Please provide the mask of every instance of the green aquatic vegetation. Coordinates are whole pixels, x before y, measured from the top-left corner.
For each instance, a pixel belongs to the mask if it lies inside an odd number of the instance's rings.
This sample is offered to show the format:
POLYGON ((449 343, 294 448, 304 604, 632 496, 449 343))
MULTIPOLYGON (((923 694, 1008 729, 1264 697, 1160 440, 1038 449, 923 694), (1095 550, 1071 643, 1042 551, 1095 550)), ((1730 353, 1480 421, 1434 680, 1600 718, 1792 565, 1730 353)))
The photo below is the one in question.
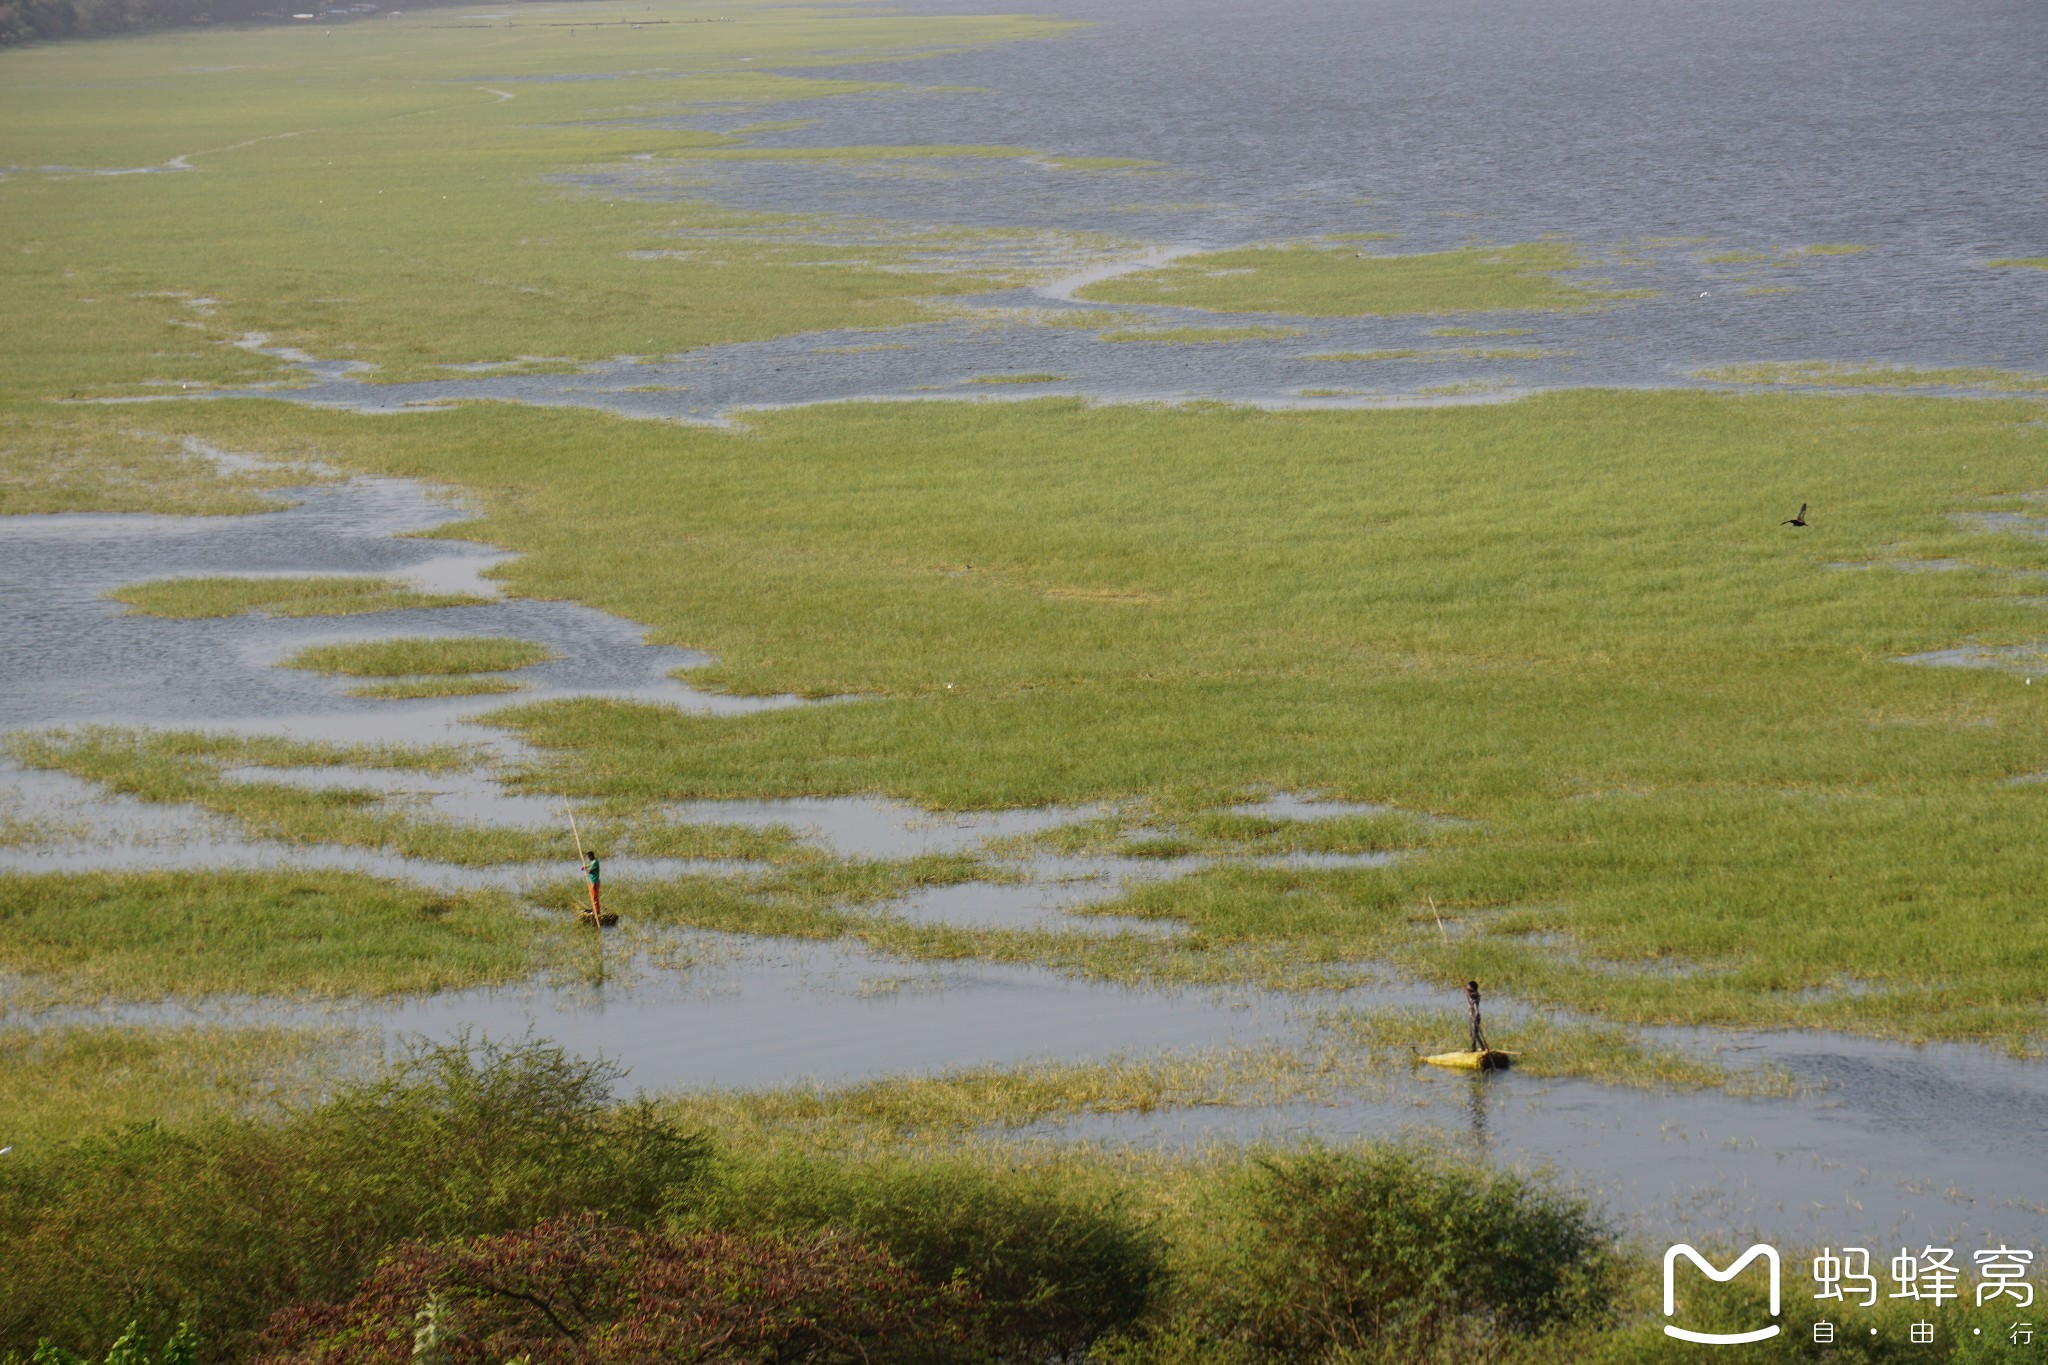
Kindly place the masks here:
POLYGON ((348 695, 360 698, 393 700, 507 694, 522 690, 524 684, 514 680, 481 675, 401 678, 392 681, 352 686, 346 690, 348 695))
POLYGON ((502 892, 437 893, 358 874, 334 872, 215 872, 0 874, 0 964, 11 978, 0 994, 13 1009, 34 1009, 62 1002, 143 1001, 225 995, 348 996, 414 993, 524 979, 541 966, 553 944, 547 928, 502 892))
POLYGON ((1590 289, 1558 278, 1561 273, 1583 268, 1586 262, 1566 243, 1538 242, 1495 248, 1473 248, 1413 255, 1371 255, 1310 244, 1254 247, 1181 256, 1168 264, 1084 286, 1075 297, 1096 302, 1179 306, 1215 312, 1245 312, 1324 316, 1390 315, 1584 308, 1631 295, 1623 291, 1590 289))
POLYGON ((1066 381, 1072 377, 1064 374, 1034 372, 1030 373, 979 376, 966 381, 973 384, 992 385, 1017 384, 1035 384, 1066 381))
POLYGON ((0 751, 30 767, 66 771, 95 781, 124 783, 123 792, 148 800, 168 799, 149 774, 161 776, 190 765, 279 767, 350 766, 410 772, 460 772, 474 767, 481 760, 480 750, 464 745, 333 744, 269 736, 195 731, 153 731, 97 726, 65 730, 13 733, 0 738, 0 751))
POLYGON ((1302 335, 1304 328, 1282 326, 1247 326, 1243 327, 1160 327, 1130 328, 1100 333, 1098 340, 1106 342, 1147 342, 1167 344, 1201 344, 1284 339, 1302 335))
POLYGON ((1993 268, 2031 268, 2048 270, 2048 256, 2038 258, 2009 258, 1993 260, 1986 263, 1993 268))
POLYGON ((1532 334, 1533 328, 1478 328, 1462 326, 1431 327, 1429 335, 1446 338, 1469 337, 1520 336, 1532 334))
POLYGON ((60 416, 0 397, 0 515, 88 512, 187 515, 234 515, 276 510, 286 504, 266 491, 312 481, 304 470, 279 466, 224 472, 217 463, 170 434, 135 427, 132 413, 117 422, 106 414, 71 408, 60 416))
MULTIPOLYGON (((157 803, 188 803, 235 820, 250 838, 375 849, 399 856, 471 866, 565 858, 565 833, 486 825, 418 815, 408 798, 362 787, 311 788, 293 783, 229 778, 225 770, 337 766, 452 772, 474 767, 475 754, 455 747, 338 746, 216 734, 89 728, 81 731, 16 735, 7 742, 7 753, 27 766, 60 771, 98 783, 111 792, 157 803)), ((632 856, 733 859, 785 859, 812 856, 790 831, 668 821, 657 811, 604 805, 588 814, 583 829, 595 846, 632 856)))
POLYGON ((1132 316, 1129 312, 1099 309, 1040 309, 1031 311, 1029 319, 1033 325, 1085 329, 1110 327, 1130 322, 1132 316))
POLYGON ((2003 393, 2048 393, 2048 374, 2036 374, 1986 367, 1921 367, 1815 361, 1752 362, 1711 367, 1695 371, 1695 377, 1721 383, 1805 385, 1833 387, 1924 388, 1980 389, 2003 393))
MULTIPOLYGON (((1112 408, 1065 400, 959 406, 857 404, 756 414, 745 434, 486 405, 393 419, 221 401, 191 406, 194 431, 239 448, 314 440, 338 463, 463 485, 484 512, 460 532, 518 551, 507 586, 526 595, 578 599, 646 624, 652 639, 716 652, 700 681, 738 693, 862 697, 846 704, 715 718, 589 698, 507 708, 497 719, 540 747, 546 789, 639 803, 717 796, 881 793, 937 810, 1234 794, 1253 786, 1330 792, 1479 822, 1432 834, 1428 852, 1385 869, 1221 871, 1133 894, 1124 904, 1191 923, 1196 943, 1079 945, 1055 938, 901 940, 1065 964, 1131 979, 1331 980, 1389 954, 1446 988, 1470 975, 1615 1021, 1770 1022, 1916 1037, 2039 1038, 2048 970, 2009 938, 2043 872, 2027 830, 2044 791, 2004 780, 2038 768, 2048 697, 1998 673, 1901 667, 1898 657, 1970 641, 1996 646, 2040 639, 2038 610, 1983 575, 1830 574, 1823 565, 1894 557, 1963 559, 1991 570, 2044 567, 2033 541, 1973 534, 1953 512, 2027 507, 2042 455, 2035 403, 1873 397, 1583 392, 1456 408, 1374 411, 1112 408), (1450 912, 1537 907, 1584 959, 1563 962, 1520 936, 1477 934, 1437 949, 1429 897, 1450 912), (1827 847, 1831 874, 1788 892, 1782 874, 1827 847), (1804 500, 1827 515, 1798 536, 1776 525, 1804 500), (1050 589, 1151 593, 1143 610, 1050 589), (582 533, 592 516, 607 526, 607 556, 593 561, 582 533), (1866 993, 1806 993, 1842 975, 1878 985, 1866 993), (689 573, 677 571, 676 526, 690 526, 689 573)), ((714 897, 728 924, 768 911, 714 897)))
POLYGON ((919 161, 957 159, 1031 159, 1042 155, 1027 148, 998 145, 915 144, 911 145, 859 145, 810 147, 704 146, 671 153, 676 159, 720 161, 919 161))
POLYGON ((1804 257, 1852 255, 1864 253, 1873 249, 1867 245, 1849 244, 1816 244, 1795 249, 1787 254, 1804 257))
POLYGON ((513 637, 418 637, 316 646, 301 649, 278 663, 282 667, 355 677, 398 677, 408 675, 459 675, 503 671, 528 667, 557 657, 545 646, 513 637))
POLYGON ((1299 391, 1299 396, 1306 398, 1326 398, 1364 396, 1369 396, 1370 391, 1365 390, 1334 388, 1306 388, 1299 391))
POLYGON ((133 1024, 0 1027, 0 1147, 12 1146, 27 1157, 86 1132, 143 1122, 181 1123, 219 1112, 270 1112, 296 1098, 310 1098, 336 1070, 361 1059, 361 1039, 329 1031, 260 1027, 152 1027, 133 1024))
MULTIPOLYGON (((157 803, 188 803, 235 820, 249 837, 305 844, 321 843, 377 849, 400 856, 478 866, 561 856, 560 839, 523 829, 475 826, 451 820, 420 818, 385 803, 382 792, 358 787, 310 788, 286 782, 230 780, 223 771, 232 766, 261 768, 349 763, 348 750, 314 745, 268 747, 215 736, 111 730, 89 730, 65 734, 19 736, 9 745, 14 758, 32 767, 58 770, 102 784, 108 791, 157 803)), ((426 759, 414 765, 432 772, 437 765, 426 759)), ((358 751, 373 760, 378 750, 358 751)))
POLYGON ((1788 293, 1797 291, 1797 286, 1777 285, 1751 285, 1740 291, 1745 295, 1756 296, 1788 293))
POLYGON ((1413 390, 1413 396, 1427 398, 1455 398, 1483 396, 1502 393, 1512 385, 1513 380, 1503 377, 1489 377, 1421 387, 1413 390))
POLYGON ((348 615, 407 609, 480 604, 488 599, 473 595, 424 593, 408 587, 402 579, 361 577, 204 577, 148 581, 110 590, 106 595, 129 606, 129 615, 147 615, 175 619, 217 618, 257 612, 276 617, 348 615))
POLYGON ((1229 1048, 1086 1063, 1038 1063, 889 1077, 836 1088, 804 1086, 779 1090, 721 1090, 667 1097, 662 1107, 681 1121, 773 1142, 794 1134, 829 1135, 834 1143, 851 1145, 865 1138, 965 1138, 992 1127, 1015 1128, 1092 1113, 1147 1112, 1168 1108, 1270 1103, 1330 1093, 1356 1077, 1346 1058, 1324 1053, 1311 1057, 1278 1048, 1229 1048))
POLYGON ((691 171, 695 152, 757 153, 734 135, 633 125, 631 118, 673 106, 682 80, 694 106, 780 104, 892 88, 888 82, 834 78, 846 61, 904 60, 1069 32, 1071 22, 1034 16, 923 16, 782 9, 740 0, 729 24, 680 22, 707 16, 691 0, 665 0, 635 16, 678 23, 590 27, 565 46, 561 30, 531 24, 494 29, 488 39, 415 13, 316 31, 274 25, 0 51, 0 165, 170 169, 150 175, 10 174, 0 186, 11 323, 0 347, 0 399, 165 394, 296 376, 287 363, 230 344, 252 332, 323 357, 372 362, 376 379, 446 376, 443 365, 545 356, 587 361, 842 327, 894 326, 930 317, 923 300, 987 287, 973 271, 901 273, 906 251, 888 243, 849 247, 733 238, 714 259, 650 259, 686 232, 801 225, 802 219, 728 211, 693 198, 642 197, 636 176, 691 171), (492 80, 566 73, 614 76, 593 81, 492 80), (191 72, 197 40, 215 71, 191 72))
POLYGON ((1704 264, 1747 264, 1768 262, 1777 258, 1771 253, 1751 250, 1737 249, 1703 255, 1700 259, 1704 264))

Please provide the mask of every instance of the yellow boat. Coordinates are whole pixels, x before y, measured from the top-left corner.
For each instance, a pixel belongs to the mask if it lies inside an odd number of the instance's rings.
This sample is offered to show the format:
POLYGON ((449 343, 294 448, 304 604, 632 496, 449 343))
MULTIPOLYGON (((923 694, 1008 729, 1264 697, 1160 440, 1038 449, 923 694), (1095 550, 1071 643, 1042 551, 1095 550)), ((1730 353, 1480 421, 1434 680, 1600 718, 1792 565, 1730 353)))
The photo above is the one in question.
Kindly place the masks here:
POLYGON ((1507 1052, 1491 1049, 1482 1051, 1461 1051, 1422 1056, 1419 1060, 1426 1064, 1453 1069, 1481 1071, 1505 1070, 1511 1068, 1513 1055, 1507 1052))

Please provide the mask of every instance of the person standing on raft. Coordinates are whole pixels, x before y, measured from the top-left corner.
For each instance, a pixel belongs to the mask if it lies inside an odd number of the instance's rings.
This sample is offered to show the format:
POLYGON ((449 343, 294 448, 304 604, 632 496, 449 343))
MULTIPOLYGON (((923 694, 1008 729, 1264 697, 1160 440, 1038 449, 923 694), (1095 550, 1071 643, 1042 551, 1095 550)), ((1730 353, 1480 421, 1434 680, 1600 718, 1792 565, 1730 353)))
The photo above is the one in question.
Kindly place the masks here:
POLYGON ((580 854, 581 860, 580 867, 588 879, 591 905, 589 915, 595 921, 602 925, 603 919, 600 900, 601 894, 601 869, 599 855, 594 851, 580 854))
MULTIPOLYGON (((1481 1021, 1481 997, 1479 985, 1476 980, 1468 980, 1465 989, 1470 1025, 1471 1043, 1470 1052, 1483 1054, 1490 1051, 1486 1042, 1481 1021)), ((593 882, 593 896, 595 891, 593 882)))

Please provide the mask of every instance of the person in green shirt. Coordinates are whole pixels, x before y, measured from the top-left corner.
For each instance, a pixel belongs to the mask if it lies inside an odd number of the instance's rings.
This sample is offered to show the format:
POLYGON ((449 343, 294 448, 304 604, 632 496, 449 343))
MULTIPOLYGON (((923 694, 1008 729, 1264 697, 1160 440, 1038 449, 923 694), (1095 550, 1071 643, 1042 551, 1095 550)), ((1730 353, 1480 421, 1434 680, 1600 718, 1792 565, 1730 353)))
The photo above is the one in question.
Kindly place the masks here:
POLYGON ((594 850, 581 855, 580 867, 588 879, 591 904, 590 917, 602 924, 602 913, 600 900, 601 888, 601 869, 599 856, 594 850))

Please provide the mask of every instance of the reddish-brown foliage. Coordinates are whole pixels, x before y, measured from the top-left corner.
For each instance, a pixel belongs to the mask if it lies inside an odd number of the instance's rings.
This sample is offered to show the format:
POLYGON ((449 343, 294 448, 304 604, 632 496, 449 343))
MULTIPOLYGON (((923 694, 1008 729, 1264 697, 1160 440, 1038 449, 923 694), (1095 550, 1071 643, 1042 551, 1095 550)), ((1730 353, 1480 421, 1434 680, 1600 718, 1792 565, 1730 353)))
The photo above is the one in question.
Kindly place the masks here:
POLYGON ((784 1362, 946 1362, 981 1359, 978 1300, 964 1285, 931 1286, 878 1251, 834 1235, 797 1243, 719 1233, 668 1237, 608 1226, 592 1214, 547 1222, 529 1231, 447 1244, 408 1243, 390 1256, 347 1303, 293 1307, 276 1313, 264 1335, 262 1365, 412 1365, 420 1310, 436 1303, 435 1345, 423 1352, 451 1365, 497 1365, 524 1357, 536 1365, 609 1365, 660 1360, 780 1364, 784 1362))

